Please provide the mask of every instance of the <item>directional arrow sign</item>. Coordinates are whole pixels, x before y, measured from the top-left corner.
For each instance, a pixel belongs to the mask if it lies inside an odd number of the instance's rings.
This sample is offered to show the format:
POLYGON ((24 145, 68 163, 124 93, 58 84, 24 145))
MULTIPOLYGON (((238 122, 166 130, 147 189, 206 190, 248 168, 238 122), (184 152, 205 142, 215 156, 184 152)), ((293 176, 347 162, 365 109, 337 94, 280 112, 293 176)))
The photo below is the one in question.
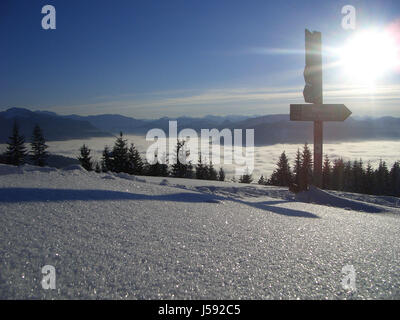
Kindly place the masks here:
POLYGON ((290 120, 293 121, 343 121, 349 117, 352 112, 343 104, 290 104, 290 120))

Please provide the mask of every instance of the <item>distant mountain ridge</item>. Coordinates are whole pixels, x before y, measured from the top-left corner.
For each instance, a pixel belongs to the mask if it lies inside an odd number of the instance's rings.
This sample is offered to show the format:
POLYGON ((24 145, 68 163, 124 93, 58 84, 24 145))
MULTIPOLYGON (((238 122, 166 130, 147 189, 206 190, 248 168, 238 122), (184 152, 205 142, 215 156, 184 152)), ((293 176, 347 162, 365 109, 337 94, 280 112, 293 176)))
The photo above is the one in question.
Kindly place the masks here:
MULTIPOLYGON (((400 118, 389 117, 385 117, 373 119, 356 119, 351 117, 342 122, 324 122, 323 138, 325 142, 355 141, 376 140, 396 140, 400 139, 400 118)), ((267 145, 279 143, 305 143, 303 142, 313 143, 313 122, 305 122, 289 121, 289 115, 286 115, 286 119, 280 119, 277 121, 271 121, 267 123, 260 123, 255 119, 256 123, 252 123, 251 119, 241 124, 245 125, 238 124, 238 128, 253 128, 255 131, 255 145, 267 145)))
POLYGON ((233 115, 223 116, 218 116, 208 115, 202 118, 182 117, 175 118, 163 117, 158 119, 152 120, 137 119, 115 114, 103 114, 105 115, 84 116, 72 115, 64 116, 64 117, 77 120, 87 121, 99 129, 113 133, 118 133, 121 131, 128 134, 144 134, 151 129, 158 128, 168 132, 169 126, 169 121, 176 120, 178 123, 178 130, 185 128, 191 128, 195 130, 220 127, 224 124, 226 126, 231 125, 235 123, 250 118, 246 116, 237 116, 233 115))
MULTIPOLYGON (((13 121, 17 120, 21 128, 22 133, 28 138, 30 137, 34 124, 38 123, 44 131, 47 140, 65 140, 77 138, 84 138, 108 136, 112 136, 121 131, 126 134, 146 134, 148 130, 155 128, 163 129, 168 135, 169 121, 177 120, 179 130, 186 128, 190 128, 199 132, 202 129, 255 129, 255 145, 259 146, 280 143, 296 143, 313 142, 313 122, 291 122, 288 114, 279 114, 249 117, 232 115, 226 116, 217 116, 209 115, 202 118, 181 117, 177 118, 171 118, 165 117, 153 120, 137 119, 115 114, 93 115, 89 116, 69 115, 59 115, 53 112, 45 111, 32 111, 21 108, 11 108, 0 113, 0 142, 5 142, 10 135, 13 121)), ((377 118, 361 118, 351 117, 343 122, 324 122, 324 142, 375 140, 395 140, 400 139, 400 118, 386 117, 377 118)))
POLYGON ((11 134, 14 121, 17 121, 21 132, 28 141, 31 137, 34 126, 37 124, 41 127, 44 133, 46 140, 64 140, 80 138, 111 136, 111 134, 101 130, 92 125, 88 120, 76 120, 65 117, 63 117, 51 112, 41 111, 34 112, 23 108, 11 108, 0 113, 0 143, 6 142, 11 134))

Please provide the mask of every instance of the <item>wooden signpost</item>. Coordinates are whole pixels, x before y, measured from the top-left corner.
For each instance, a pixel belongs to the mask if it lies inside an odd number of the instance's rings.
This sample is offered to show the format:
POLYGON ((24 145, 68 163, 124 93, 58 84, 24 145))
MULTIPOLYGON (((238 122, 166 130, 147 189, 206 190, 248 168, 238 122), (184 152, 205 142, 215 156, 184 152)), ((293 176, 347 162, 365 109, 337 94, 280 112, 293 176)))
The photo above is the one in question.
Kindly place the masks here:
POLYGON ((322 185, 322 165, 323 143, 323 121, 343 121, 351 115, 351 111, 343 104, 323 104, 322 68, 321 37, 321 33, 316 31, 312 32, 306 29, 305 32, 305 55, 306 65, 304 71, 305 87, 303 91, 304 101, 310 104, 290 104, 290 121, 314 121, 314 183, 317 187, 322 185))

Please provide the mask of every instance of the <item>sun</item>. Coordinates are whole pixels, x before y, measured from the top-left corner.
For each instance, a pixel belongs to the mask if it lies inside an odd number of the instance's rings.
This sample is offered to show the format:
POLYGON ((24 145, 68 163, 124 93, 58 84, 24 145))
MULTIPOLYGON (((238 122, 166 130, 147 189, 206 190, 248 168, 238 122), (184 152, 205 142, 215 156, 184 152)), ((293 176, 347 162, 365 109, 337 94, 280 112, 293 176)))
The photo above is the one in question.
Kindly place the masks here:
POLYGON ((356 33, 349 39, 345 46, 340 49, 340 62, 347 78, 354 81, 365 83, 373 83, 378 79, 391 72, 396 70, 399 66, 399 49, 392 35, 386 31, 371 30, 356 33))

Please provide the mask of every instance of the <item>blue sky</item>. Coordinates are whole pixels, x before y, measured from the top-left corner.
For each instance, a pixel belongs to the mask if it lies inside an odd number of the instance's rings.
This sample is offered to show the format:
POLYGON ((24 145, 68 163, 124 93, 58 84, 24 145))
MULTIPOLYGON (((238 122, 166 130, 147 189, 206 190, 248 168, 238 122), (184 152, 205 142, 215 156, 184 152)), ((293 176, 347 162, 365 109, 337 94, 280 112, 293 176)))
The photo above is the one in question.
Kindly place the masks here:
MULTIPOLYGON (((342 45, 355 31, 343 30, 341 8, 349 3, 357 9, 357 29, 385 26, 400 18, 400 4, 395 0, 313 1, 309 0, 251 1, 186 0, 150 1, 91 1, 51 0, 41 1, 23 0, 4 1, 0 3, 0 36, 2 43, 0 54, 0 111, 15 106, 38 110, 49 110, 62 114, 92 114, 115 113, 141 118, 158 118, 164 116, 191 116, 237 114, 252 115, 256 114, 289 113, 289 103, 302 103, 304 56, 304 28, 322 31, 324 50, 342 45), (56 9, 56 30, 42 30, 41 25, 41 7, 51 3, 56 9)), ((325 102, 346 103, 355 115, 389 115, 400 116, 400 78, 398 72, 391 72, 378 80, 372 96, 369 88, 346 82, 338 68, 324 70, 325 102)), ((324 63, 331 63, 336 58, 324 54, 324 63)))

